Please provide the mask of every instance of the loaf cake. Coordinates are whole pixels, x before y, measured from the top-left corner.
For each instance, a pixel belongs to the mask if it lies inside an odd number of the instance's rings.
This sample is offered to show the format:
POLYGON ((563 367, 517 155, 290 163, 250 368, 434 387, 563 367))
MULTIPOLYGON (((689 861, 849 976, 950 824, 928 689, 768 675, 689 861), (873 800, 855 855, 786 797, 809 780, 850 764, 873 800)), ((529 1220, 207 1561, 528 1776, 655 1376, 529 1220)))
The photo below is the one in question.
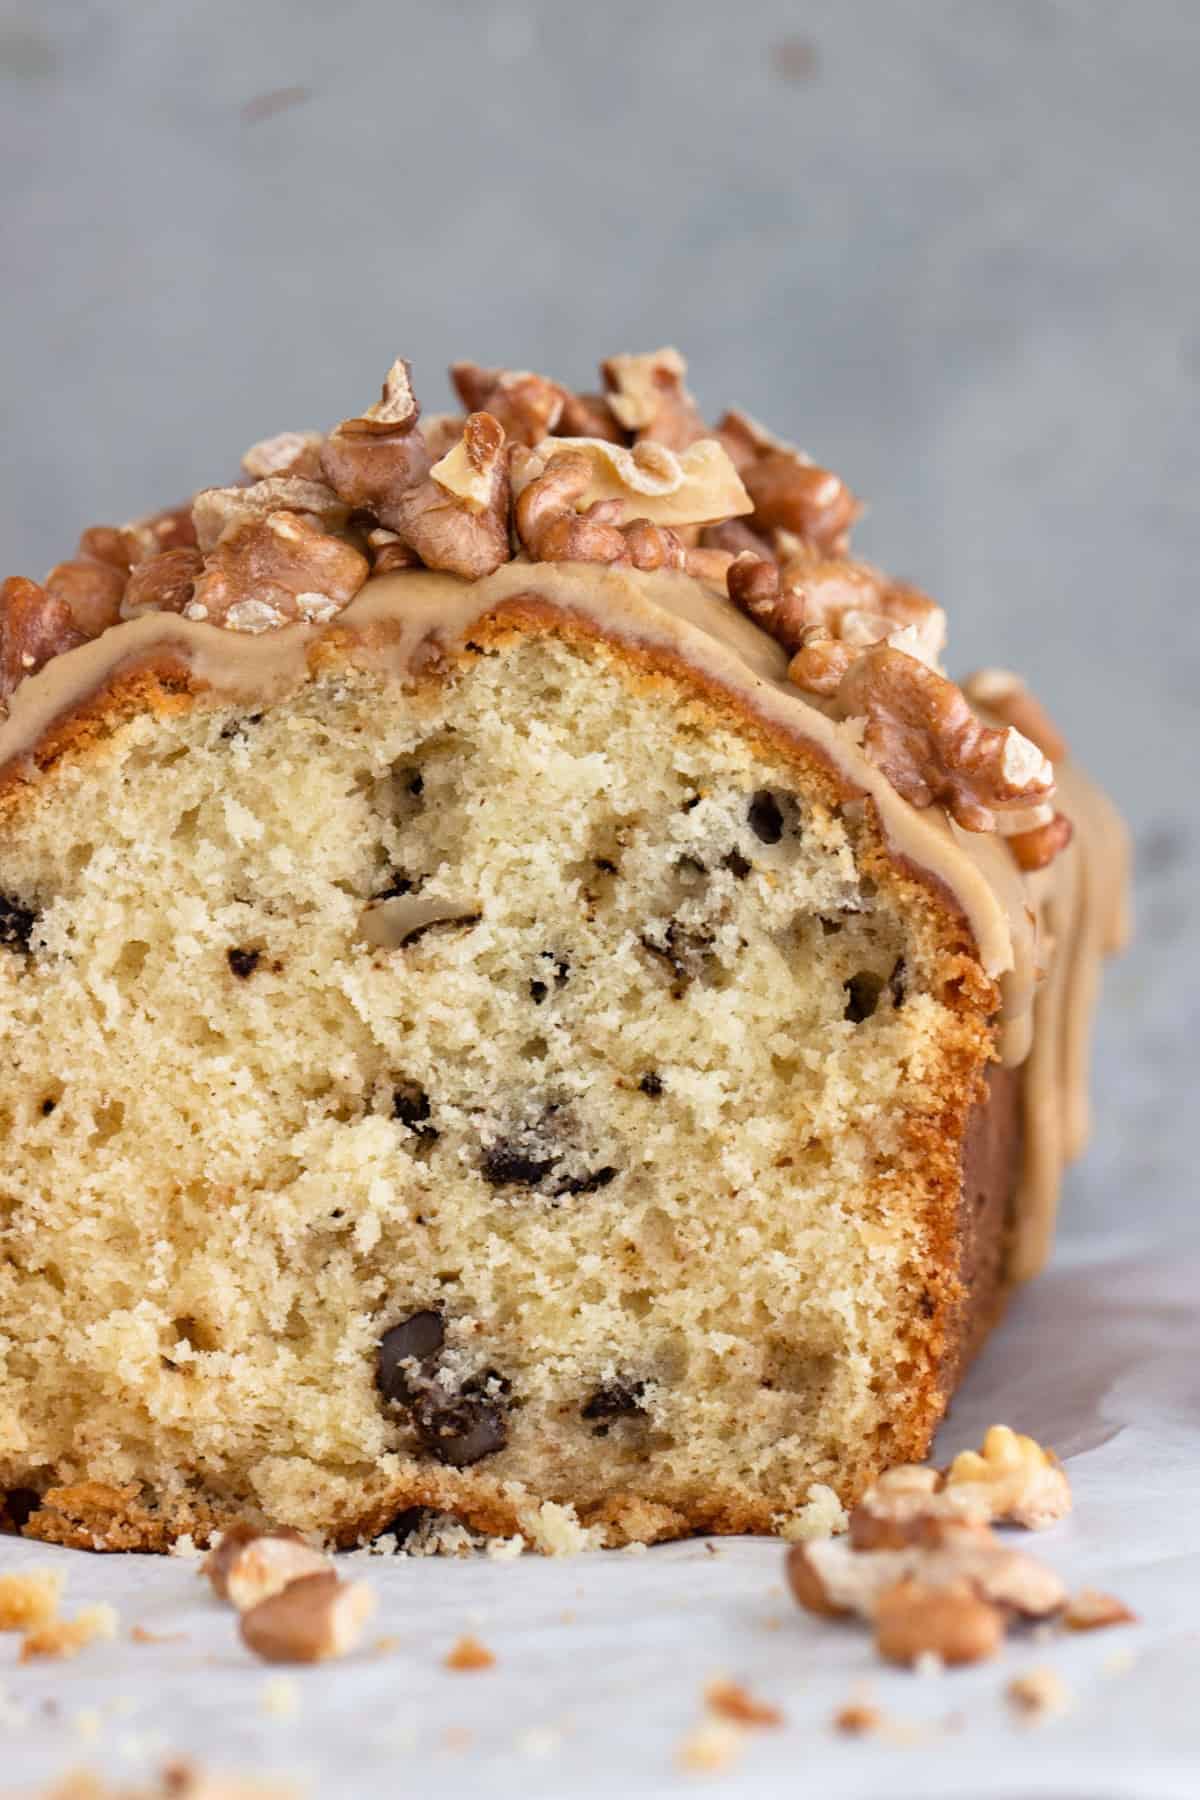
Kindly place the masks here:
POLYGON ((128 528, 93 527, 44 582, 9 578, 0 601, 0 1481, 10 1529, 92 1548, 160 1548, 250 1518, 352 1545, 433 1508, 489 1535, 527 1531, 550 1505, 609 1545, 703 1532, 785 1531, 827 1489, 848 1504, 890 1463, 921 1458, 970 1353, 1047 1252, 1061 1167, 1085 1141, 1087 1041, 1099 961, 1124 935, 1124 832, 1021 680, 993 669, 958 687, 941 669, 946 618, 930 598, 849 554, 857 501, 842 481, 736 410, 707 426, 672 350, 607 360, 595 394, 524 372, 455 366, 460 413, 421 417, 405 362, 390 369, 379 401, 326 433, 289 431, 253 446, 237 479, 128 528))

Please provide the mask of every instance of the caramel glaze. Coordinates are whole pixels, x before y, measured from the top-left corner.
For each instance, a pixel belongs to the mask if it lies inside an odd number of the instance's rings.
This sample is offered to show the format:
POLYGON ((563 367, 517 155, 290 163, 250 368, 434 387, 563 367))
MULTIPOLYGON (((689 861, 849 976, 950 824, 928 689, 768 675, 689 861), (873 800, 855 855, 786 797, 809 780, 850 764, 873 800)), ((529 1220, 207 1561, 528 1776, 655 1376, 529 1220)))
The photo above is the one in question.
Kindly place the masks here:
POLYGON ((519 557, 478 583, 419 569, 372 579, 330 625, 294 625, 252 637, 163 613, 144 614, 57 658, 18 687, 0 732, 0 781, 37 780, 34 752, 44 733, 115 679, 164 658, 184 664, 193 682, 225 698, 270 704, 308 680, 319 640, 331 637, 354 661, 406 680, 466 638, 473 623, 517 595, 531 595, 617 641, 677 657, 736 698, 745 709, 823 756, 856 790, 872 798, 892 852, 934 877, 955 898, 973 934, 980 962, 1003 996, 996 1043, 1003 1063, 1023 1067, 1024 1155, 1011 1274, 1022 1279, 1037 1271, 1049 1251, 1062 1169, 1086 1142, 1089 1029, 1101 959, 1126 941, 1127 833, 1109 802, 1073 763, 1058 767, 1057 803, 1075 824, 1074 840, 1047 870, 1022 875, 1000 836, 963 832, 936 806, 920 812, 901 798, 863 752, 859 721, 834 722, 786 680, 787 653, 718 591, 679 573, 585 564, 530 563, 519 557))

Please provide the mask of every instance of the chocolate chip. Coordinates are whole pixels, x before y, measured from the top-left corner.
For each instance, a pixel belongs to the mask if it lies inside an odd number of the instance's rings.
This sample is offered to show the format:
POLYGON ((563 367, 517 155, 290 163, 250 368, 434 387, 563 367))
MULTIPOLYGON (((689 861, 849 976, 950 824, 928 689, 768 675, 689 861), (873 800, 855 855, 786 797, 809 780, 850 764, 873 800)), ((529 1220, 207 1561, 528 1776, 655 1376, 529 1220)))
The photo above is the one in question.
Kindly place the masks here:
POLYGON ((56 1109, 57 1102, 51 1097, 46 1097, 41 1103, 40 1110, 43 1117, 49 1117, 56 1109))
POLYGON ((227 953, 228 964, 233 974, 241 980, 248 979, 257 967, 261 959, 261 953, 258 949, 230 948, 227 953))
POLYGON ((649 1071, 640 1078, 638 1085, 640 1091, 648 1097, 658 1099, 664 1091, 664 1084, 660 1075, 653 1071, 649 1071))
POLYGON ((543 1003, 549 991, 546 984, 541 980, 530 980, 529 987, 530 995, 535 1004, 539 1005, 543 1003))
POLYGON ((551 1192, 554 1197, 579 1196, 598 1191, 610 1184, 618 1172, 614 1166, 606 1165, 582 1176, 565 1178, 553 1186, 551 1192))
POLYGON ((607 858, 594 858, 594 867, 598 870, 615 876, 618 872, 616 863, 607 858))
POLYGON ((823 935, 828 936, 840 933, 843 928, 843 922, 820 916, 819 921, 823 935))
POLYGON ((503 1406, 483 1395, 462 1390, 458 1395, 446 1395, 435 1385, 430 1385, 419 1395, 413 1407, 413 1420, 422 1444, 440 1461, 454 1468, 467 1467, 504 1448, 507 1441, 507 1422, 503 1406))
POLYGON ((427 1309, 417 1312, 386 1331, 379 1341, 377 1351, 376 1384, 384 1399, 409 1402, 414 1396, 414 1385, 411 1373, 404 1365, 414 1362, 425 1362, 438 1354, 444 1345, 445 1329, 443 1316, 435 1310, 427 1309))
POLYGON ((888 986, 891 993, 894 1007, 898 1009, 903 1006, 907 993, 907 973, 905 959, 901 957, 896 961, 888 981, 888 986))
POLYGON ((767 789, 756 791, 750 802, 747 815, 750 828, 763 843, 772 844, 779 842, 783 829, 783 814, 773 794, 767 789))
POLYGON ((429 1515, 431 1509, 415 1506, 403 1510, 395 1515, 377 1536, 389 1535, 394 1537, 399 1547, 419 1529, 429 1515))
POLYGON ((13 950, 28 952, 31 947, 32 934, 37 921, 37 913, 11 897, 0 895, 0 946, 13 950))
POLYGON ((849 978, 843 985, 847 996, 843 1018, 853 1023, 863 1022, 874 1014, 884 986, 883 978, 868 971, 862 971, 849 978))
POLYGON ((22 1487, 14 1487, 3 1494, 3 1511, 14 1528, 19 1531, 23 1529, 32 1515, 41 1507, 41 1495, 34 1490, 22 1487))
POLYGON ((688 984, 702 972, 711 951, 713 940, 711 934, 688 928, 673 920, 666 928, 662 941, 656 941, 644 933, 639 940, 644 949, 667 963, 674 976, 672 991, 675 998, 679 998, 688 984))
POLYGON ((244 716, 239 719, 227 722, 222 728, 219 735, 221 740, 228 741, 243 735, 246 727, 258 724, 264 716, 262 712, 244 716))
POLYGON ((699 805, 702 797, 700 794, 694 794, 682 803, 681 811, 689 812, 699 805))
POLYGON ((431 1103, 425 1090, 415 1081, 401 1081, 393 1088, 392 1107, 392 1116, 421 1138, 435 1141, 439 1134, 436 1129, 426 1123, 431 1115, 431 1103))
POLYGON ((556 1159, 553 1155, 541 1156, 533 1154, 531 1149, 510 1139, 501 1138, 483 1148, 480 1167, 485 1180, 494 1187, 510 1185, 534 1186, 544 1179, 554 1166, 556 1159))
POLYGON ((739 850, 734 849, 727 854, 723 860, 723 865, 738 881, 746 878, 752 870, 752 865, 739 850))
POLYGON ((397 869, 390 872, 387 884, 372 897, 377 900, 397 897, 401 897, 414 891, 415 884, 413 880, 397 869))
POLYGON ((581 1417, 598 1425, 594 1436, 606 1436, 615 1420, 646 1412, 643 1404, 646 1382, 640 1381, 630 1383, 618 1381, 605 1384, 596 1389, 581 1408, 581 1417))
POLYGON ((407 783, 408 792, 416 797, 422 796, 424 789, 424 782, 423 775, 419 772, 414 772, 407 783))

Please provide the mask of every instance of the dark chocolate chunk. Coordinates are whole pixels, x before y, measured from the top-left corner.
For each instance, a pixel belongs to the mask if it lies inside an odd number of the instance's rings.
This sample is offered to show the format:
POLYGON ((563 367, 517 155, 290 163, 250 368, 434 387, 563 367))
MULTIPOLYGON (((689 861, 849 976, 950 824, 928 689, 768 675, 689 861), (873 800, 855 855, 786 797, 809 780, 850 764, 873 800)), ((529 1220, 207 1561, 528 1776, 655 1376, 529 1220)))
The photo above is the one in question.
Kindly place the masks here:
POLYGON ((424 781, 423 776, 419 771, 413 773, 407 784, 408 792, 414 796, 418 797, 422 795, 424 790, 424 781))
POLYGON ((440 1313, 430 1308, 417 1312, 386 1331, 380 1339, 377 1351, 376 1384, 385 1399, 409 1402, 413 1399, 414 1387, 412 1375, 404 1365, 411 1362, 426 1362, 441 1352, 445 1337, 444 1319, 440 1313))
POLYGON ((400 871, 392 870, 389 874, 387 884, 371 897, 377 900, 404 896, 414 891, 414 881, 400 871))
POLYGON ((566 1177, 554 1185, 551 1191, 554 1197, 578 1196, 596 1192, 610 1184, 619 1171, 613 1166, 607 1165, 581 1176, 566 1177))
POLYGON ((884 986, 883 978, 869 971, 861 971, 848 979, 843 985, 847 997, 843 1017, 853 1023, 863 1022, 874 1014, 884 986))
POLYGON ((29 952, 32 935, 37 919, 37 913, 10 896, 0 895, 0 946, 12 950, 29 952))
POLYGON ((41 1496, 37 1491, 23 1487, 14 1487, 3 1493, 1 1510, 12 1528, 19 1531, 23 1529, 32 1515, 41 1507, 41 1496))
POLYGON ((653 1071, 648 1071, 641 1078, 638 1084, 640 1091, 649 1098, 660 1098, 664 1090, 664 1084, 660 1075, 653 1071))
POLYGON ((43 1117, 48 1117, 55 1111, 57 1103, 52 1097, 46 1097, 41 1103, 40 1111, 43 1117))
POLYGON ((750 802, 747 815, 750 828, 763 843, 772 844, 779 842, 783 831, 783 815, 776 799, 768 789, 756 791, 750 802))
POLYGON ((616 863, 609 859, 601 857, 594 859, 594 865, 596 869, 602 872, 614 875, 618 873, 617 867, 616 863))
POLYGON ((536 979, 529 982, 529 992, 534 1003, 539 1005, 543 1003, 549 991, 545 982, 536 979))
POLYGON ((232 948, 227 951, 228 964, 233 974, 241 980, 249 979, 261 961, 261 953, 258 949, 232 948))
POLYGON ((535 1155, 527 1145, 522 1145, 511 1139, 501 1138, 483 1148, 480 1167, 485 1180, 494 1187, 510 1185, 535 1186, 551 1171, 557 1158, 552 1155, 535 1155))
POLYGON ((422 1443, 439 1461, 456 1468, 467 1467, 504 1448, 507 1441, 507 1420, 501 1403, 464 1388, 458 1395, 446 1395, 434 1383, 420 1393, 413 1406, 413 1420, 422 1443))
POLYGON ((392 1115, 418 1136, 430 1140, 435 1140, 439 1135, 436 1129, 427 1123, 431 1114, 431 1103, 425 1090, 415 1081, 400 1081, 393 1089, 392 1115))
POLYGON ((618 1381, 605 1384, 596 1389, 581 1408, 581 1417, 596 1424, 595 1436, 606 1436, 615 1421, 644 1413, 645 1381, 630 1382, 618 1381))
POLYGON ((752 870, 752 865, 739 850, 735 849, 727 854, 723 860, 723 866, 738 880, 744 880, 752 870))

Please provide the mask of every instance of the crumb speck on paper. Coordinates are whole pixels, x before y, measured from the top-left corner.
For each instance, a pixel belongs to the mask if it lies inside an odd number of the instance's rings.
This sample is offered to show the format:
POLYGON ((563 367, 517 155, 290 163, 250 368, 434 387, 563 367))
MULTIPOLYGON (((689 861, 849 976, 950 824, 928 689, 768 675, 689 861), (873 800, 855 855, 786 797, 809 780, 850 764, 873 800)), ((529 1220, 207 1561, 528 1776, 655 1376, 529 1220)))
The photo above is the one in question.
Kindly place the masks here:
POLYGON ((200 1557, 204 1553, 201 1547, 197 1545, 191 1534, 184 1533, 178 1536, 169 1547, 168 1554, 174 1557, 186 1560, 193 1560, 200 1557))
POLYGON ((1082 1589, 1070 1598, 1062 1615, 1062 1623, 1072 1631, 1089 1631, 1138 1622, 1137 1615, 1115 1596, 1095 1589, 1082 1589))
POLYGON ((399 1647, 401 1640, 399 1636, 393 1634, 379 1637, 373 1642, 372 1649, 379 1654, 387 1654, 399 1647))
POLYGON ((1070 1709, 1071 1699, 1070 1691, 1057 1671, 1047 1666, 1037 1666, 1012 1679, 1005 1690, 1007 1698, 1013 1709, 1031 1722, 1060 1715, 1070 1709))
POLYGON ((136 1623, 130 1630, 129 1637, 132 1642, 144 1645, 157 1645, 188 1642, 187 1633, 160 1633, 136 1623))
POLYGON ((299 1708, 299 1695, 296 1682, 287 1676, 279 1675, 270 1678, 264 1682, 260 1691, 260 1711, 267 1716, 283 1719, 294 1717, 299 1708))
POLYGON ((496 1659, 493 1652, 476 1637, 466 1633, 458 1639, 444 1659, 444 1666, 450 1670, 467 1672, 480 1671, 494 1666, 496 1659))
POLYGON ((753 1727, 776 1727, 784 1724, 784 1715, 779 1708, 759 1700, 740 1684, 725 1678, 715 1678, 706 1685, 704 1699, 711 1711, 736 1724, 753 1727))
POLYGON ((740 1728, 719 1718, 705 1721, 688 1732, 677 1747, 676 1760, 680 1767, 691 1772, 702 1773, 719 1772, 731 1766, 743 1751, 745 1734, 740 1728))
POLYGON ((770 46, 769 56, 771 68, 780 80, 793 85, 803 85, 815 79, 819 70, 820 60, 817 46, 811 39, 793 35, 778 40, 770 46))
POLYGON ((87 1707, 79 1710, 72 1715, 71 1726, 76 1735, 86 1742, 92 1742, 99 1736, 103 1725, 102 1715, 97 1707, 87 1707))

